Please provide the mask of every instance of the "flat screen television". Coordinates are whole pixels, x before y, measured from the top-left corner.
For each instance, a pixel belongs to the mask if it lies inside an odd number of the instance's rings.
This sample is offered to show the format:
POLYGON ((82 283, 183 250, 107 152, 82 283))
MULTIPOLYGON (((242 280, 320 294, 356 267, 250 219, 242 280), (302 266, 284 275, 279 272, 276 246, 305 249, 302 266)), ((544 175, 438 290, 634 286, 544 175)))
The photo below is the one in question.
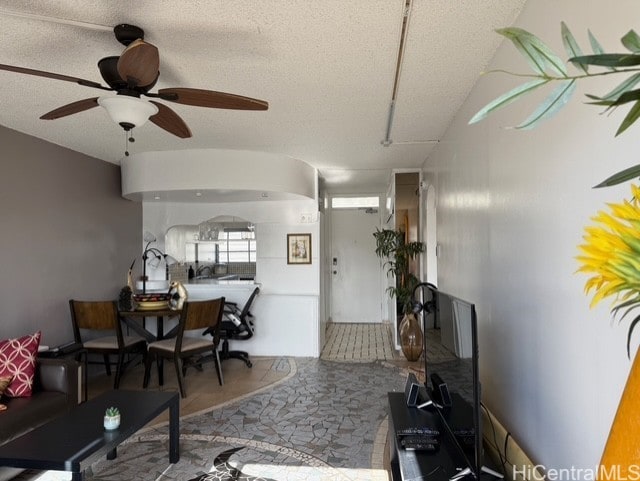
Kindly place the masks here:
POLYGON ((481 387, 479 377, 479 360, 477 318, 476 309, 473 303, 443 292, 430 284, 423 283, 418 285, 414 291, 414 300, 423 312, 425 375, 427 385, 430 378, 434 381, 431 391, 431 396, 446 432, 456 446, 465 464, 452 479, 479 479, 482 472, 502 479, 502 474, 483 466, 482 416, 481 411, 481 387), (444 396, 450 395, 450 399, 443 399, 440 383, 446 383, 444 396), (463 398, 467 403, 456 400, 463 398))

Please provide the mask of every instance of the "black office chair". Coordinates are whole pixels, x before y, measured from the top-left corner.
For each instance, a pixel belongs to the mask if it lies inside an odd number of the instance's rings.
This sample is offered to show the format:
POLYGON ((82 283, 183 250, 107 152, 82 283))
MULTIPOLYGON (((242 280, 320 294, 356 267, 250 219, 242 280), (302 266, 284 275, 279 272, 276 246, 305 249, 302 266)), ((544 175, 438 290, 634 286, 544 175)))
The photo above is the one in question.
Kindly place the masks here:
POLYGON ((243 360, 250 369, 252 364, 249 358, 249 354, 245 351, 229 350, 229 340, 247 340, 254 336, 254 317, 250 311, 251 306, 259 292, 259 288, 256 287, 241 310, 236 302, 225 302, 225 307, 223 313, 223 318, 220 330, 220 336, 222 343, 220 354, 221 361, 233 358, 243 360))

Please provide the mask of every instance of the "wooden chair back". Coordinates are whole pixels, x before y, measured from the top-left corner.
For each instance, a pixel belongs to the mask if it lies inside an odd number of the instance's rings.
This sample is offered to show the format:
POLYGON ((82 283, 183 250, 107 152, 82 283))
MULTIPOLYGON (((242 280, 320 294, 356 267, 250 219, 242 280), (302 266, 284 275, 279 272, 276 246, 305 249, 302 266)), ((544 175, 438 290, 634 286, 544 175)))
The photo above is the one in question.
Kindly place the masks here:
POLYGON ((178 327, 176 347, 182 346, 182 339, 185 331, 205 329, 210 328, 214 338, 214 345, 217 345, 219 341, 219 330, 222 318, 225 299, 226 298, 222 297, 217 299, 200 301, 188 301, 184 303, 178 327))
POLYGON ((106 331, 113 331, 121 343, 122 341, 122 333, 119 321, 117 305, 115 301, 81 301, 73 299, 69 301, 75 341, 82 342, 80 329, 106 331))

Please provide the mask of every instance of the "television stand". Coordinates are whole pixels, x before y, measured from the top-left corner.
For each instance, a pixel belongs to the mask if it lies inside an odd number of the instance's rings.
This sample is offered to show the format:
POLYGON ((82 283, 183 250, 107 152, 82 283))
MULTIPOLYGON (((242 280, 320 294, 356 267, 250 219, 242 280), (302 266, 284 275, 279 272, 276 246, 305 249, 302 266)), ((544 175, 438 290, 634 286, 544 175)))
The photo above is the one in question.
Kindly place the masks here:
POLYGON ((441 409, 444 407, 431 399, 426 401, 425 402, 415 406, 416 408, 421 409, 433 407, 441 409))
MULTIPOLYGON (((458 481, 463 479, 467 476, 472 475, 470 468, 464 468, 457 474, 451 477, 448 481, 458 481)), ((504 475, 492 469, 482 465, 481 471, 487 474, 496 478, 503 479, 504 475)))
MULTIPOLYGON (((407 407, 404 392, 388 392, 389 412, 388 446, 392 481, 404 481, 424 479, 431 481, 461 481, 465 477, 471 474, 470 471, 460 470, 460 466, 466 466, 465 462, 454 443, 449 437, 445 427, 441 425, 440 416, 434 411, 435 407, 420 409, 416 407, 407 407), (397 431, 403 427, 407 427, 407 422, 414 422, 416 427, 437 429, 440 433, 438 437, 440 446, 434 451, 407 451, 401 445, 397 431)), ((482 470, 486 473, 481 476, 482 481, 489 481, 493 477, 502 477, 498 471, 488 468, 482 470)))

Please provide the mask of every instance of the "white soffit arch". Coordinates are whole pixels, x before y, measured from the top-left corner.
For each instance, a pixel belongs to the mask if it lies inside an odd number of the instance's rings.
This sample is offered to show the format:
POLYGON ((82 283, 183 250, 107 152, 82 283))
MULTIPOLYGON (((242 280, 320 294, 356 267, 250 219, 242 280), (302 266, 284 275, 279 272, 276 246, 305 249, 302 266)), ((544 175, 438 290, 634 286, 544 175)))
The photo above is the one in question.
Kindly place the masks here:
POLYGON ((260 200, 317 200, 317 170, 305 162, 283 155, 254 151, 214 149, 195 149, 191 150, 147 152, 132 155, 121 160, 122 190, 123 197, 136 201, 203 202, 234 202, 260 200))

